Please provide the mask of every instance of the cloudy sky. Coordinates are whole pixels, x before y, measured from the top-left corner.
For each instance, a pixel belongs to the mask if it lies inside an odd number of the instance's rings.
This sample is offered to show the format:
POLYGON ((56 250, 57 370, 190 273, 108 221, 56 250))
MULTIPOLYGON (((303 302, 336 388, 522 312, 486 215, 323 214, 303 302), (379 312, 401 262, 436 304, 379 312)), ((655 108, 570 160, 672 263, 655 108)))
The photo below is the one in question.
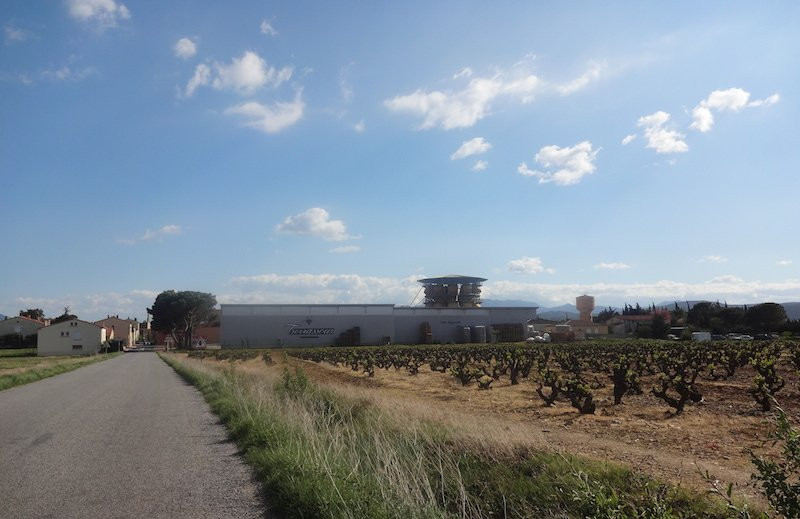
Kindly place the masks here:
POLYGON ((547 307, 571 301, 583 292, 595 295, 599 305, 704 298, 741 302, 800 300, 798 135, 800 67, 797 3, 707 2, 640 3, 398 2, 240 2, 77 0, 41 2, 5 0, 0 11, 0 314, 38 306, 55 315, 66 305, 85 319, 116 312, 141 317, 158 292, 168 289, 210 291, 222 302, 413 302, 419 277, 455 273, 486 277, 485 297, 528 300, 547 307))

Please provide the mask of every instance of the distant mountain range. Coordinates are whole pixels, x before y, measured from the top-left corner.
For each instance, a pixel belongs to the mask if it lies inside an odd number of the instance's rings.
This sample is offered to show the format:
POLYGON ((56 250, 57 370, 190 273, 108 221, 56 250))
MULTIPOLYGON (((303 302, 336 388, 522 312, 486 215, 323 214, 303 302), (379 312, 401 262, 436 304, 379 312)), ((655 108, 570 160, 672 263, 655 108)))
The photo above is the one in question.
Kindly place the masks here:
MULTIPOLYGON (((538 306, 537 314, 539 318, 553 320, 576 319, 579 317, 579 313, 574 304, 568 304, 552 307, 543 307, 534 302, 519 300, 502 300, 484 299, 481 304, 486 307, 517 306, 538 306)), ((800 319, 800 302, 781 303, 789 319, 794 320, 800 319)), ((692 307, 696 304, 702 302, 708 302, 701 300, 694 301, 677 301, 679 307, 685 310, 692 307)), ((665 308, 671 310, 675 307, 675 301, 663 301, 654 305, 658 308, 665 308)), ((593 310, 593 315, 597 315, 608 306, 598 306, 593 310)), ((727 305, 733 307, 753 306, 758 303, 743 305, 727 305)), ((611 307, 621 313, 623 307, 615 307, 611 307)), ((642 306, 650 306, 652 303, 639 304, 642 306)))

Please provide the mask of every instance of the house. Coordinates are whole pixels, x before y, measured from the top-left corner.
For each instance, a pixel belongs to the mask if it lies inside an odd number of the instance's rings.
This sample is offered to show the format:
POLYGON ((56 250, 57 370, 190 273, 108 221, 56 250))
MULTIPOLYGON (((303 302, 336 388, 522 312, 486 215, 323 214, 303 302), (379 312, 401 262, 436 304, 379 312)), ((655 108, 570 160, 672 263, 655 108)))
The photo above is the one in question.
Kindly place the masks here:
POLYGON ((0 344, 9 344, 25 346, 35 346, 36 342, 35 337, 39 329, 43 328, 46 324, 45 322, 23 316, 16 317, 8 317, 0 321, 0 344))
POLYGON ((137 320, 125 319, 121 319, 118 315, 114 316, 108 316, 104 319, 95 322, 95 324, 105 329, 108 340, 117 342, 124 348, 132 348, 138 342, 139 336, 139 323, 137 320))
POLYGON ((61 355, 89 355, 98 353, 106 339, 106 329, 93 323, 76 319, 72 319, 41 328, 38 332, 38 356, 61 355))
POLYGON ((615 316, 608 321, 608 325, 614 335, 626 335, 635 333, 639 326, 644 325, 651 326, 655 315, 661 315, 668 326, 671 322, 671 313, 666 310, 659 310, 654 313, 643 315, 621 315, 615 316))
POLYGON ((577 339, 584 339, 589 336, 604 335, 608 335, 608 325, 605 323, 597 323, 590 320, 588 321, 579 319, 575 320, 568 320, 566 324, 569 326, 570 330, 574 332, 577 339))

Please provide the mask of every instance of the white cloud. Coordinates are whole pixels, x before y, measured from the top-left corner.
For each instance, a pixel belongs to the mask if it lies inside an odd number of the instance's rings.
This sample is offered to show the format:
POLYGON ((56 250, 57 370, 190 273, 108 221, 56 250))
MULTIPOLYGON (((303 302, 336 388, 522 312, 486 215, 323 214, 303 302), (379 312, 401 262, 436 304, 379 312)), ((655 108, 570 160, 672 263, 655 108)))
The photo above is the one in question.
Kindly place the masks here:
POLYGON ((699 260, 700 262, 723 263, 727 262, 729 258, 719 255, 709 255, 703 257, 699 260))
POLYGON ((188 38, 180 38, 175 44, 173 48, 175 56, 183 59, 187 59, 192 57, 196 54, 197 50, 196 45, 192 39, 188 38))
POLYGON ((788 266, 792 264, 793 262, 790 260, 780 260, 775 263, 779 266, 788 266))
POLYGON ((590 83, 599 79, 606 69, 606 65, 603 63, 592 63, 583 74, 566 84, 556 86, 556 90, 562 95, 568 95, 576 92, 584 88, 590 83))
POLYGON ((260 30, 261 34, 264 34, 270 36, 277 36, 279 33, 272 27, 271 23, 266 20, 263 20, 260 25, 260 30))
POLYGON ((664 125, 670 120, 670 114, 663 111, 658 111, 649 115, 640 117, 636 125, 643 128, 645 137, 647 140, 646 148, 655 149, 657 153, 679 153, 688 151, 688 146, 684 140, 685 136, 677 131, 664 128, 664 125))
POLYGON ((557 185, 570 185, 577 184, 585 175, 593 173, 596 169, 594 161, 599 150, 593 150, 591 142, 583 141, 573 146, 564 148, 554 145, 546 146, 540 149, 535 157, 535 161, 544 167, 555 171, 542 172, 529 169, 525 163, 519 164, 518 171, 521 175, 537 177, 539 184, 553 182, 557 185))
POLYGON ((515 273, 526 274, 534 274, 542 272, 546 272, 550 274, 554 274, 555 270, 551 268, 545 268, 542 264, 540 257, 524 257, 519 259, 509 261, 507 265, 508 270, 515 273))
POLYGON ((262 87, 269 85, 276 87, 291 78, 293 71, 293 67, 285 67, 279 70, 267 64, 256 52, 246 51, 241 57, 232 59, 230 64, 215 63, 216 75, 211 83, 214 88, 233 90, 244 95, 250 95, 262 87))
POLYGON ((341 254, 345 254, 358 252, 361 250, 360 246, 354 245, 350 245, 346 246, 336 247, 328 250, 330 253, 341 254))
POLYGON ((637 135, 635 134, 629 134, 622 139, 621 143, 622 145, 626 145, 636 139, 637 135))
POLYGON ((194 75, 188 82, 185 89, 185 97, 191 97, 198 87, 208 85, 210 81, 211 71, 209 67, 205 64, 200 64, 196 66, 194 75))
POLYGON ((482 171, 488 168, 488 162, 484 160, 477 160, 471 169, 474 171, 482 171))
POLYGON ((354 97, 354 91, 349 79, 350 70, 353 64, 351 63, 340 68, 339 73, 339 83, 341 96, 344 103, 351 103, 354 97))
POLYGON ((314 207, 296 215, 288 216, 282 223, 275 226, 275 232, 281 234, 306 235, 321 238, 327 241, 342 241, 355 238, 347 234, 346 225, 340 220, 332 220, 328 212, 324 208, 314 207))
POLYGON ((482 137, 477 137, 463 142, 456 152, 451 155, 451 160, 462 159, 473 155, 485 153, 493 146, 482 137))
POLYGON ((524 283, 517 281, 502 281, 488 282, 483 285, 482 298, 505 299, 518 299, 532 301, 547 305, 574 303, 576 295, 591 294, 598 300, 608 301, 604 304, 620 304, 626 301, 677 301, 705 299, 710 300, 725 300, 732 304, 754 303, 768 301, 795 301, 800 299, 800 280, 789 280, 778 282, 749 281, 733 276, 724 276, 698 283, 690 283, 668 280, 662 280, 651 282, 625 283, 615 284, 610 283, 564 284, 524 283))
POLYGON ((82 21, 96 24, 99 29, 111 28, 116 27, 119 21, 129 19, 131 15, 127 7, 123 4, 114 0, 67 0, 69 14, 74 18, 82 21))
POLYGON ((171 235, 178 235, 182 233, 182 229, 179 225, 169 224, 170 225, 165 225, 158 229, 154 230, 147 229, 142 235, 134 238, 120 238, 116 241, 121 244, 131 246, 137 244, 135 243, 150 241, 163 241, 164 238, 171 235))
POLYGON ((468 78, 472 76, 473 72, 471 68, 470 67, 466 67, 462 69, 462 70, 452 76, 454 80, 462 78, 468 78))
MULTIPOLYGON (((488 115, 492 102, 502 97, 518 100, 524 103, 530 102, 541 87, 542 83, 539 78, 524 71, 519 66, 509 71, 501 71, 490 77, 476 77, 471 79, 466 87, 460 90, 432 91, 418 90, 410 94, 398 96, 384 101, 384 105, 392 111, 409 113, 423 118, 420 129, 427 129, 439 126, 446 130, 473 126, 478 121, 488 115)), ((456 74, 461 78, 465 74, 456 74)))
POLYGON ((41 71, 41 78, 56 81, 80 81, 96 73, 95 69, 91 67, 86 67, 76 70, 66 65, 58 68, 50 69, 41 71))
POLYGON ((285 102, 277 102, 270 105, 263 104, 253 101, 230 107, 224 111, 227 114, 242 115, 245 119, 241 125, 270 134, 277 133, 297 123, 303 116, 305 105, 302 99, 302 92, 298 91, 293 101, 285 102))
POLYGON ((629 265, 621 262, 611 262, 609 263, 603 262, 595 265, 594 268, 601 270, 623 270, 631 268, 629 265))
POLYGON ((714 124, 714 117, 713 112, 730 111, 737 112, 746 107, 754 107, 769 106, 778 102, 780 98, 779 94, 774 94, 764 99, 758 100, 750 101, 750 93, 740 88, 731 88, 724 90, 718 90, 712 91, 710 95, 699 103, 692 111, 693 122, 689 127, 704 133, 710 131, 714 124))
POLYGON ((359 120, 353 127, 354 131, 358 133, 362 133, 364 132, 366 128, 364 120, 359 120))
POLYGON ((4 31, 5 43, 8 44, 16 42, 21 42, 26 40, 30 37, 30 33, 23 29, 14 26, 9 24, 4 27, 4 31))
POLYGON ((416 280, 425 276, 411 276, 400 278, 364 276, 353 274, 315 274, 303 273, 284 276, 270 273, 260 275, 236 277, 229 285, 230 292, 217 297, 219 303, 282 303, 286 304, 299 303, 311 304, 316 303, 353 303, 357 304, 380 303, 394 303, 409 304, 420 289, 416 280))
POLYGON ((146 307, 151 307, 159 291, 137 289, 121 293, 117 292, 97 293, 82 295, 69 295, 58 297, 17 297, 9 307, 26 308, 41 308, 47 317, 55 317, 62 314, 64 307, 69 307, 71 313, 84 320, 93 321, 104 318, 108 315, 118 315, 122 318, 137 318, 141 320, 146 319, 146 307))

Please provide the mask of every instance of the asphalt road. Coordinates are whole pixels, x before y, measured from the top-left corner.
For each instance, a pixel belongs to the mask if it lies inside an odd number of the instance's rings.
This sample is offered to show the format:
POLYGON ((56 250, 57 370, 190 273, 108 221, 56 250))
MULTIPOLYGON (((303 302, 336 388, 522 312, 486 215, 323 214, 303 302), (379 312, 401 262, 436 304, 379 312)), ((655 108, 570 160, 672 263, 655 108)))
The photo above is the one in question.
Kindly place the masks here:
POLYGON ((130 353, 41 381, 0 392, 0 518, 121 518, 125 517, 146 518, 242 518, 265 517, 265 508, 259 486, 237 452, 198 391, 184 381, 153 353, 130 353))

